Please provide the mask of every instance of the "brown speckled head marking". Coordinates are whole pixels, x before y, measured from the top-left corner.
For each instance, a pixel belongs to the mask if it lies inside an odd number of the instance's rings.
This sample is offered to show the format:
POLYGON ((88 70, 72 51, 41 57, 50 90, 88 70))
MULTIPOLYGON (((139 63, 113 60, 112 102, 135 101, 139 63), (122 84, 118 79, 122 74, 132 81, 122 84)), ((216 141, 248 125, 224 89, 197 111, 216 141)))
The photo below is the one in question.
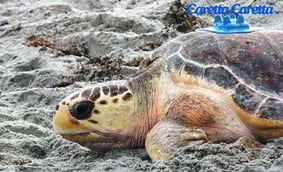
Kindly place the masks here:
POLYGON ((88 120, 90 122, 94 124, 95 124, 99 123, 95 120, 90 120, 92 119, 88 120))
MULTIPOLYGON (((91 94, 93 90, 92 88, 89 88, 85 90, 81 93, 81 97, 89 97, 91 94)), ((95 91, 95 93, 96 93, 96 92, 95 91)))
POLYGON ((119 85, 119 92, 121 93, 123 93, 129 90, 128 89, 127 87, 123 85, 119 85))
POLYGON ((104 105, 108 104, 107 103, 107 101, 105 100, 101 100, 99 103, 99 104, 104 105))
POLYGON ((104 94, 104 95, 108 95, 110 91, 110 88, 108 86, 104 86, 103 85, 102 90, 104 94))
POLYGON ((132 97, 132 94, 128 92, 129 93, 127 93, 121 98, 125 101, 130 101, 132 97))
POLYGON ((111 101, 114 103, 118 103, 118 98, 115 98, 111 101))
POLYGON ((110 96, 113 97, 118 95, 119 93, 118 85, 111 85, 109 86, 110 90, 110 96))
POLYGON ((92 90, 91 94, 85 96, 85 98, 88 98, 92 101, 96 101, 101 95, 100 91, 100 87, 94 87, 92 90))
POLYGON ((100 114, 100 111, 96 109, 94 109, 93 113, 96 114, 100 114))

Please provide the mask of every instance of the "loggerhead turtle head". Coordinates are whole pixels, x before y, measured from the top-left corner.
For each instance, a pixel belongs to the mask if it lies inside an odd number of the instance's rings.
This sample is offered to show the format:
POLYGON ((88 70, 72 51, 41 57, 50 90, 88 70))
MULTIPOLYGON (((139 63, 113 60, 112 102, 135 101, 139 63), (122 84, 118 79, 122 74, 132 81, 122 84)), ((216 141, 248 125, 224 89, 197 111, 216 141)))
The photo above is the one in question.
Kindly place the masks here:
POLYGON ((130 116, 133 112, 133 95, 126 81, 117 81, 115 82, 107 82, 90 87, 86 87, 81 90, 70 95, 64 99, 57 105, 55 114, 53 118, 53 125, 56 132, 60 134, 65 138, 71 141, 76 142, 95 150, 100 151, 105 151, 114 148, 124 147, 127 134, 126 130, 130 116))

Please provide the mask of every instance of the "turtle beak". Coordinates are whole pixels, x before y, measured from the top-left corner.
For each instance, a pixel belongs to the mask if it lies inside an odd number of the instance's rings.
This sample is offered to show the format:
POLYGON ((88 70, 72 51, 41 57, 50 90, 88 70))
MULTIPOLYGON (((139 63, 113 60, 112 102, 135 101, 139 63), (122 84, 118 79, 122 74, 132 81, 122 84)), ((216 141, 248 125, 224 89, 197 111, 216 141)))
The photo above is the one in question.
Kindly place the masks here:
POLYGON ((61 104, 57 109, 57 110, 53 118, 53 125, 55 132, 61 135, 66 139, 83 145, 88 143, 103 142, 115 142, 116 138, 119 137, 119 134, 112 131, 106 132, 102 132, 94 128, 92 124, 86 120, 78 120, 74 118, 70 115, 69 109, 67 105, 63 105, 61 104))

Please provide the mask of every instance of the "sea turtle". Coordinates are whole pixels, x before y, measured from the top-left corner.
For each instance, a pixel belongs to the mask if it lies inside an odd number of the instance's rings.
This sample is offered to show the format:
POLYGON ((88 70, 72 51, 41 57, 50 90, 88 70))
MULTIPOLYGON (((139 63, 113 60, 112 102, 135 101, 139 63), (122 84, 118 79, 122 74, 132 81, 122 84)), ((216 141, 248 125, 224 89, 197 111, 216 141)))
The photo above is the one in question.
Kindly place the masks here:
POLYGON ((139 72, 125 80, 111 81, 87 87, 70 95, 61 101, 57 107, 53 122, 55 130, 65 138, 97 151, 106 151, 111 149, 140 147, 145 146, 150 158, 154 160, 166 160, 177 148, 191 144, 197 145, 207 142, 216 143, 220 142, 231 143, 239 143, 248 146, 256 146, 276 138, 283 136, 283 31, 262 29, 251 33, 233 34, 220 34, 202 31, 185 34, 168 42, 156 50, 149 59, 143 62, 139 72))

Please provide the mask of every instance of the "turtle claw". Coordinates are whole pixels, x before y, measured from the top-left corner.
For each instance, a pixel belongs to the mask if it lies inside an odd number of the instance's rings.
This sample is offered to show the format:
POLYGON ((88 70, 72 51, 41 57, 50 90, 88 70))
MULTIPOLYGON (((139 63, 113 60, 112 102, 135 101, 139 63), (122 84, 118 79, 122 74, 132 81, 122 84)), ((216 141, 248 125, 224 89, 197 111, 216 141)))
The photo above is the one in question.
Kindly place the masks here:
POLYGON ((167 119, 165 119, 157 124, 147 135, 145 144, 147 152, 152 160, 168 160, 171 155, 179 148, 188 145, 192 144, 193 145, 199 145, 204 143, 208 141, 205 131, 201 130, 202 129, 197 129, 186 127, 180 124, 173 120, 167 119))
POLYGON ((247 148, 257 148, 262 146, 262 144, 251 138, 244 136, 245 137, 240 137, 237 141, 232 144, 237 145, 241 145, 247 148))

